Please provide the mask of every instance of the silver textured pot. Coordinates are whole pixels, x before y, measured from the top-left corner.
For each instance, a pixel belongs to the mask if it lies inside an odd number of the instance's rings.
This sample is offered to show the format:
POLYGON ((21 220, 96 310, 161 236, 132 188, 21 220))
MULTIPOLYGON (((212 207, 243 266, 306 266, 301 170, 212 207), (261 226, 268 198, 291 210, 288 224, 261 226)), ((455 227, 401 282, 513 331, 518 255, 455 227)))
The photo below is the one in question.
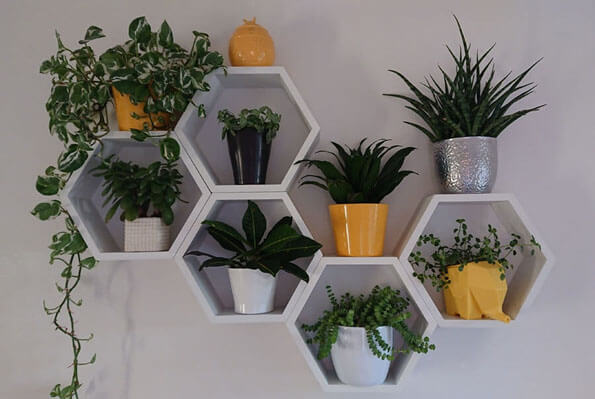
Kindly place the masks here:
POLYGON ((473 136, 449 139, 433 143, 434 155, 440 180, 442 185, 443 193, 490 193, 495 181, 497 172, 497 139, 492 137, 473 136))

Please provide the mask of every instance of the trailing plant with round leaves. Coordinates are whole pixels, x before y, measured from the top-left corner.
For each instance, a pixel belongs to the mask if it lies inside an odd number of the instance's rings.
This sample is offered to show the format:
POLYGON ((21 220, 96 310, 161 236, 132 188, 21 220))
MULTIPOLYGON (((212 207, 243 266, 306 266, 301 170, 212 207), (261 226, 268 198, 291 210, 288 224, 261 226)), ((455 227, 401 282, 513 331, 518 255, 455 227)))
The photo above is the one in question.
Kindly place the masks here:
POLYGON ((417 114, 425 123, 427 127, 411 122, 405 122, 424 133, 433 142, 459 137, 478 136, 496 137, 511 124, 526 114, 539 110, 543 105, 510 113, 507 113, 514 104, 531 94, 537 86, 533 83, 524 83, 523 80, 541 59, 534 63, 520 74, 509 80, 510 72, 500 80, 494 81, 495 70, 493 58, 487 59, 495 45, 480 55, 473 56, 458 19, 454 16, 462 41, 457 55, 447 46, 449 52, 455 63, 456 73, 450 76, 440 67, 441 77, 437 79, 431 76, 421 84, 430 94, 425 94, 401 73, 395 70, 388 70, 401 78, 415 96, 388 94, 383 95, 404 99, 409 105, 405 107, 417 114))
POLYGON ((315 166, 323 175, 306 175, 302 177, 300 186, 307 185, 313 185, 329 192, 333 200, 337 203, 380 203, 384 197, 392 192, 402 181, 405 177, 415 172, 401 169, 406 157, 416 148, 410 147, 402 147, 398 145, 385 146, 389 139, 381 139, 371 142, 366 148, 362 147, 366 139, 362 139, 356 148, 344 147, 332 141, 337 153, 322 150, 316 152, 330 154, 336 159, 338 167, 329 161, 305 159, 297 162, 297 164, 303 163, 308 167, 315 166), (401 148, 392 154, 382 166, 383 158, 388 155, 390 151, 397 148, 401 148))
POLYGON ((51 76, 52 82, 51 92, 45 106, 48 113, 50 134, 54 135, 63 143, 64 148, 58 157, 56 165, 47 166, 43 175, 37 177, 36 188, 41 195, 48 197, 47 201, 38 203, 31 213, 42 221, 63 218, 65 227, 53 235, 50 246, 50 265, 59 265, 61 282, 56 283, 56 288, 61 297, 55 306, 47 305, 44 300, 44 310, 51 318, 54 328, 68 337, 72 350, 71 378, 67 384, 56 384, 49 396, 64 399, 79 398, 79 390, 82 384, 79 379, 79 367, 94 363, 96 358, 95 354, 85 361, 80 360, 83 344, 92 339, 93 335, 81 336, 78 332, 74 310, 82 305, 82 299, 77 299, 76 290, 84 273, 96 266, 97 262, 92 256, 84 256, 87 246, 69 213, 61 204, 58 195, 72 176, 86 161, 92 148, 109 131, 108 116, 106 106, 110 99, 109 90, 110 84, 106 77, 101 63, 99 63, 89 42, 104 37, 101 27, 92 26, 87 29, 84 39, 79 41, 80 47, 75 49, 65 46, 57 32, 56 36, 58 47, 57 53, 41 63, 40 72, 51 76))
POLYGON ((213 239, 224 249, 233 253, 232 257, 218 256, 195 250, 189 251, 183 256, 190 256, 207 257, 208 259, 201 263, 199 270, 209 267, 218 267, 227 266, 231 268, 252 269, 275 276, 282 270, 295 276, 308 283, 309 279, 307 272, 292 262, 297 259, 311 256, 321 248, 321 244, 308 237, 304 236, 292 227, 292 218, 288 216, 281 218, 271 229, 265 237, 267 222, 264 215, 256 203, 248 201, 246 210, 242 219, 242 226, 245 237, 230 225, 219 221, 211 220, 206 220, 202 222, 213 239))
POLYGON ((226 135, 230 135, 235 136, 235 134, 246 128, 252 128, 261 133, 266 132, 266 143, 270 144, 278 131, 280 125, 281 115, 275 113, 267 106, 263 106, 257 109, 242 109, 237 117, 227 109, 218 111, 218 120, 223 124, 222 139, 225 139, 226 135))
POLYGON ((102 195, 105 199, 103 206, 111 205, 105 217, 107 223, 119 209, 122 210, 119 217, 121 221, 132 221, 140 217, 160 217, 165 225, 171 225, 175 219, 172 207, 177 200, 184 201, 180 198, 181 192, 179 187, 183 177, 177 169, 175 162, 166 162, 156 161, 145 167, 129 162, 121 161, 112 154, 101 162, 93 171, 95 176, 104 178, 102 195))
POLYGON ((523 242, 521 236, 515 233, 511 233, 511 240, 503 245, 495 228, 488 224, 488 234, 480 238, 475 236, 469 231, 465 219, 456 219, 456 226, 453 230, 454 240, 453 245, 444 245, 441 240, 432 233, 421 235, 417 242, 417 249, 412 252, 409 257, 410 262, 416 270, 413 275, 423 283, 428 279, 437 291, 448 287, 450 283, 447 272, 449 266, 459 265, 458 270, 462 272, 468 263, 486 261, 499 269, 501 281, 506 278, 505 271, 515 267, 509 258, 523 252, 527 246, 531 247, 530 255, 534 256, 536 248, 541 249, 540 245, 532 235, 528 243, 523 242), (428 261, 422 254, 421 249, 425 244, 434 249, 428 261))
POLYGON ((101 55, 100 59, 106 70, 114 87, 120 92, 129 95, 133 103, 145 103, 144 110, 148 116, 162 112, 170 115, 169 120, 150 121, 152 126, 145 125, 145 129, 132 131, 136 136, 142 137, 157 124, 161 128, 167 121, 166 130, 172 129, 189 104, 196 106, 200 117, 205 117, 205 110, 203 104, 195 104, 192 99, 196 91, 209 91, 209 84, 203 80, 212 71, 223 66, 223 58, 221 54, 210 49, 209 35, 193 30, 194 39, 190 52, 174 42, 173 32, 167 22, 163 21, 158 31, 153 32, 145 17, 138 17, 132 21, 129 27, 129 40, 123 45, 119 45, 109 49, 101 55))
POLYGON ((429 338, 418 335, 411 331, 405 321, 412 316, 407 310, 410 304, 410 300, 400 295, 400 291, 387 286, 382 288, 377 284, 366 298, 363 294, 356 297, 349 293, 344 293, 338 300, 333 292, 331 286, 327 284, 326 289, 332 308, 324 311, 322 316, 312 325, 303 324, 302 329, 311 336, 305 341, 309 344, 319 344, 317 358, 324 359, 330 355, 332 346, 336 343, 339 332, 339 327, 365 327, 368 344, 373 354, 377 357, 384 360, 393 360, 396 354, 413 352, 424 353, 435 349, 435 345, 429 343, 429 338), (392 327, 403 337, 404 346, 398 349, 393 347, 393 343, 385 342, 377 329, 384 326, 392 327))

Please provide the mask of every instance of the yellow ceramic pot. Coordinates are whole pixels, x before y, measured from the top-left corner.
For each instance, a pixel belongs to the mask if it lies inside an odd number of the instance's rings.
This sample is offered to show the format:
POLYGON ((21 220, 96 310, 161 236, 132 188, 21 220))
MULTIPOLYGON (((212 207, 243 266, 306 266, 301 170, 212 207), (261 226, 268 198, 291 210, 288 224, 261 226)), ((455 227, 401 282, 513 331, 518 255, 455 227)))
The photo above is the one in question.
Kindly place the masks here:
POLYGON ((506 323, 510 322, 510 317, 501 310, 507 291, 507 281, 500 279, 499 265, 484 261, 465 264, 463 271, 458 271, 459 265, 448 266, 448 273, 450 284, 444 290, 444 298, 447 315, 458 316, 464 319, 477 319, 488 318, 502 321, 506 323))
POLYGON ((244 24, 238 27, 233 34, 230 40, 229 47, 229 57, 232 66, 269 66, 273 65, 275 57, 275 51, 273 41, 267 30, 255 22, 255 17, 251 20, 244 20, 244 24))
POLYGON ((357 203, 359 204, 341 204, 329 205, 329 212, 334 233, 337 253, 340 256, 382 256, 388 210, 388 204, 357 203))
POLYGON ((112 92, 119 129, 122 131, 128 131, 131 129, 143 129, 144 123, 149 123, 149 130, 158 130, 166 127, 169 122, 169 115, 165 113, 152 114, 150 119, 144 111, 144 102, 133 104, 130 99, 129 95, 122 93, 112 86, 112 92), (159 125, 159 116, 165 121, 165 125, 159 125), (133 118, 132 116, 133 112, 142 117, 139 119, 133 118), (151 127, 151 117, 155 126, 151 127))

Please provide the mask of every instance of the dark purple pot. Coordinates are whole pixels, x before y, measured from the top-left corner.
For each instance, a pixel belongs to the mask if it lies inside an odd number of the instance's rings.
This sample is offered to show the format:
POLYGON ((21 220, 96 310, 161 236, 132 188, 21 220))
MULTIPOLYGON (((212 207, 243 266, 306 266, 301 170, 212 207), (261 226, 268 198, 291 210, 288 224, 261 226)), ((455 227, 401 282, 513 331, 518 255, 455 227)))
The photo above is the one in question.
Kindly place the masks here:
POLYGON ((266 132, 259 132, 253 128, 245 128, 232 135, 227 135, 227 140, 229 153, 232 166, 235 184, 265 184, 267 170, 271 147, 271 144, 266 144, 266 132))

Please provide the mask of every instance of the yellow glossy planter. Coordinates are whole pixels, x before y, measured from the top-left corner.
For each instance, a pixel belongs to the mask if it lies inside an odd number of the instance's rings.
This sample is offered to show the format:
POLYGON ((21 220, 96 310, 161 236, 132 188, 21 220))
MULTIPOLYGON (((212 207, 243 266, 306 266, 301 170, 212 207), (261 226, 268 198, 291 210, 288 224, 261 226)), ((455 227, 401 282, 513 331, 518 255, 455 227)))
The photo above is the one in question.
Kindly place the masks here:
POLYGON ((340 256, 382 256, 388 210, 388 205, 384 204, 372 204, 363 203, 359 204, 341 204, 329 205, 329 212, 334 233, 337 253, 340 256))
POLYGON ((506 280, 501 280, 498 264, 492 264, 485 262, 475 262, 466 264, 462 272, 458 270, 459 265, 448 266, 448 277, 451 282, 444 291, 444 298, 447 315, 458 316, 464 319, 477 319, 488 318, 502 321, 508 323, 511 318, 502 311, 502 307, 507 291, 507 285, 506 280))
POLYGON ((144 111, 144 102, 133 104, 130 99, 129 95, 122 93, 112 86, 112 92, 119 129, 122 131, 128 131, 132 129, 143 129, 144 123, 149 123, 149 130, 158 130, 161 128, 165 128, 169 122, 169 115, 164 113, 152 114, 150 118, 144 111), (159 116, 162 117, 165 122, 163 126, 158 126, 159 116), (142 118, 138 119, 131 116, 134 112, 142 118), (157 126, 151 127, 151 118, 156 125, 157 126))

